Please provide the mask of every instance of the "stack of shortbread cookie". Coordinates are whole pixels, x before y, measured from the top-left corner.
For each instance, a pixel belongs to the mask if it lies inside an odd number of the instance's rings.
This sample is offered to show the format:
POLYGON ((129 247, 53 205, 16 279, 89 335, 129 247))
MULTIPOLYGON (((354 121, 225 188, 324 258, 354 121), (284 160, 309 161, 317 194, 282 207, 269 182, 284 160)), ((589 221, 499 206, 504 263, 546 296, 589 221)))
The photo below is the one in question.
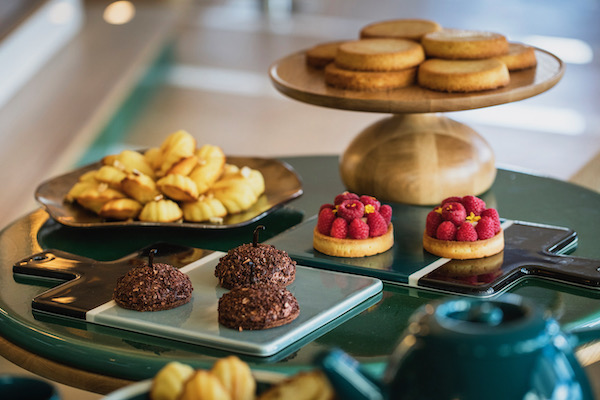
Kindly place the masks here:
POLYGON ((415 19, 401 19, 374 23, 361 29, 359 40, 322 43, 306 51, 306 64, 315 68, 324 68, 325 83, 333 87, 350 90, 369 91, 393 90, 417 83, 424 88, 448 92, 469 92, 494 89, 508 85, 510 78, 509 72, 532 67, 536 65, 534 48, 521 44, 508 42, 504 35, 492 32, 443 28, 434 21, 415 19))

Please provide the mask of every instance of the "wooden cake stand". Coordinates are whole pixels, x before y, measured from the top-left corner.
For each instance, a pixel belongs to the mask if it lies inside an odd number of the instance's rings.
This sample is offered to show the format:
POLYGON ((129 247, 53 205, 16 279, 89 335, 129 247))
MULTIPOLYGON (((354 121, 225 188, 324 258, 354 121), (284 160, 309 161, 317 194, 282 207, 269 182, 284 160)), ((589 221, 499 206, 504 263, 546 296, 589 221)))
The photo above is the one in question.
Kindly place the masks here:
POLYGON ((542 93, 555 85, 564 74, 564 64, 559 58, 541 49, 535 49, 538 63, 537 67, 511 73, 510 85, 500 89, 469 93, 448 93, 432 91, 416 85, 396 90, 379 92, 364 92, 338 89, 325 85, 323 71, 306 66, 304 52, 294 53, 274 63, 270 69, 270 76, 277 90, 294 99, 315 105, 338 109, 395 114, 371 125, 358 134, 343 154, 340 163, 341 178, 347 189, 354 192, 369 194, 385 201, 422 205, 437 204, 446 197, 471 194, 478 195, 486 191, 492 184, 496 176, 495 159, 492 149, 482 136, 469 127, 439 113, 480 108, 517 101, 542 93))

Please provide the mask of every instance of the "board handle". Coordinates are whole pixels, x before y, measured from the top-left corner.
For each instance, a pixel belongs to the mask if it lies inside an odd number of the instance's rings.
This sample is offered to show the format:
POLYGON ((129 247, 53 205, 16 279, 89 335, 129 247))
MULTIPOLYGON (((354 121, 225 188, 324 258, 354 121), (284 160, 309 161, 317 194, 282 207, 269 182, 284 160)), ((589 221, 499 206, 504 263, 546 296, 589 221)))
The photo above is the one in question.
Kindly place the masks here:
POLYGON ((526 275, 532 275, 553 280, 557 280, 591 288, 600 289, 600 260, 566 256, 547 255, 547 262, 524 266, 521 271, 526 275))
POLYGON ((50 249, 32 255, 17 262, 13 265, 13 274, 19 274, 47 278, 65 280, 71 280, 77 277, 82 269, 88 267, 96 262, 95 260, 73 254, 59 250, 54 249, 50 249))

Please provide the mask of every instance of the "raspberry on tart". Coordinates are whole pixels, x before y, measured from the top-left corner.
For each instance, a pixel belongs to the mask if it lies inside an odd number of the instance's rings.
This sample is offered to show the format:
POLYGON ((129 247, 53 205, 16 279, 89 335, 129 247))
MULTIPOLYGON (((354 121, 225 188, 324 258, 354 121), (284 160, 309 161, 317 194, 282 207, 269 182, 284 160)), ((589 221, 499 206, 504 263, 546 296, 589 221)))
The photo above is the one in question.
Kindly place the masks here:
POLYGON ((454 197, 445 199, 427 215, 423 237, 423 246, 425 250, 440 257, 454 259, 473 259, 487 257, 501 252, 504 248, 504 235, 497 210, 487 207, 483 200, 474 196, 454 197))
POLYGON ((381 204, 375 197, 364 195, 360 196, 349 192, 345 192, 335 197, 333 208, 321 206, 317 223, 313 233, 313 246, 315 250, 331 256, 342 257, 361 257, 373 255, 389 250, 394 244, 392 217, 392 210, 389 205, 381 204))

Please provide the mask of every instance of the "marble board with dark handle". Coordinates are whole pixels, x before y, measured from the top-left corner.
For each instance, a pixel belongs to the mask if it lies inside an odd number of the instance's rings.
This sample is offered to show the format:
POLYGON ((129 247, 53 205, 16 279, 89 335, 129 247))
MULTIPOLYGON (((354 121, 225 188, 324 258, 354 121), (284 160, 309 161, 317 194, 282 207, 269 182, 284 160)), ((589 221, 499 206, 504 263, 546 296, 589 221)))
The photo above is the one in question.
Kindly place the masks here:
POLYGON ((163 243, 158 243, 115 261, 99 261, 54 249, 48 249, 16 262, 13 267, 14 278, 24 276, 49 279, 58 281, 56 286, 36 296, 32 301, 32 309, 35 314, 59 316, 69 319, 73 318, 95 324, 227 351, 259 357, 285 356, 286 352, 294 350, 308 339, 313 340, 374 304, 381 298, 382 282, 375 278, 318 269, 298 265, 296 269, 296 279, 288 288, 296 297, 300 306, 300 315, 289 324, 265 330, 241 331, 227 328, 219 324, 217 308, 218 300, 227 290, 220 286, 214 274, 214 268, 225 253, 163 243), (154 262, 171 264, 189 276, 194 289, 191 302, 170 310, 150 312, 140 312, 121 308, 111 299, 117 280, 135 265, 147 262, 150 251, 155 251, 154 262))
POLYGON ((580 258, 567 255, 577 247, 577 233, 569 228, 536 224, 521 221, 503 220, 505 247, 502 252, 494 256, 473 260, 452 260, 435 256, 422 248, 422 228, 411 231, 396 222, 395 227, 395 242, 393 248, 384 253, 368 257, 356 258, 344 258, 328 256, 313 249, 312 244, 313 230, 316 224, 316 217, 312 217, 305 222, 270 240, 271 244, 287 252, 300 263, 314 267, 376 277, 385 281, 417 288, 440 291, 445 293, 484 297, 496 296, 525 278, 541 278, 595 290, 600 289, 600 260, 580 258))

